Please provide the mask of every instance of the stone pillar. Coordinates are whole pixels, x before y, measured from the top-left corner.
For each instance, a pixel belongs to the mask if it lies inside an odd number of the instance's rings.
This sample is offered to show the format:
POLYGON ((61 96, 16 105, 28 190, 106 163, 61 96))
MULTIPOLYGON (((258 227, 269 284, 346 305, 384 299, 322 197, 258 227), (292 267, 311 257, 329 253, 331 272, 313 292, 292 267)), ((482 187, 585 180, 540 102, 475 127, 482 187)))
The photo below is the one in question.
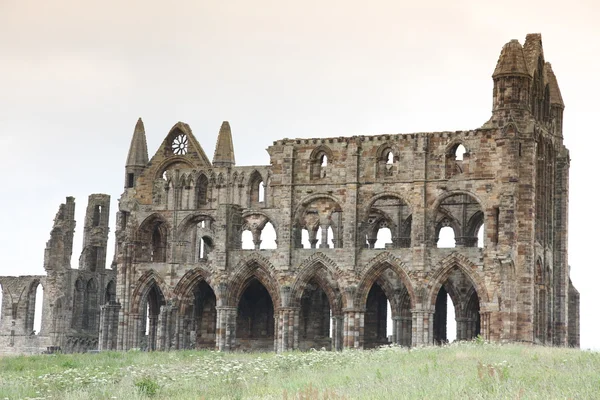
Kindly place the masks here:
POLYGON ((297 334, 297 326, 295 325, 298 320, 297 316, 299 315, 299 309, 295 307, 281 307, 276 311, 277 315, 275 319, 276 332, 277 332, 275 339, 275 350, 278 352, 283 352, 296 349, 295 345, 297 334))
POLYGON ((365 312, 364 310, 350 309, 344 309, 344 319, 343 344, 345 349, 362 349, 364 344, 364 318, 365 312))
POLYGON ((402 345, 401 344, 402 326, 402 322, 401 317, 395 316, 396 317, 392 317, 392 344, 402 345))
POLYGON ((111 302, 101 307, 100 318, 98 348, 100 350, 116 350, 117 343, 116 342, 118 326, 118 319, 120 308, 120 304, 115 302, 111 302))
POLYGON ((434 313, 432 310, 422 309, 412 309, 412 346, 427 345, 433 345, 433 323, 434 313))
POLYGON ((457 334, 456 335, 456 340, 460 341, 465 340, 468 338, 468 318, 462 317, 458 317, 458 315, 455 319, 456 323, 457 334))
POLYGON ((490 311, 481 310, 480 313, 480 324, 481 336, 486 340, 490 340, 491 338, 491 316, 492 312, 490 311))
POLYGON ((319 248, 329 248, 328 239, 328 233, 329 225, 327 224, 322 224, 321 227, 321 242, 319 246, 319 248))
POLYGON ((216 345, 217 350, 222 351, 230 351, 236 348, 236 331, 237 307, 220 306, 216 307, 217 313, 216 345))
POLYGON ((340 315, 336 316, 332 316, 331 320, 332 328, 332 351, 340 351, 343 349, 344 321, 344 317, 340 315))
POLYGON ((398 344, 405 347, 410 347, 412 340, 412 328, 411 330, 412 322, 412 317, 406 316, 400 318, 400 336, 398 344))

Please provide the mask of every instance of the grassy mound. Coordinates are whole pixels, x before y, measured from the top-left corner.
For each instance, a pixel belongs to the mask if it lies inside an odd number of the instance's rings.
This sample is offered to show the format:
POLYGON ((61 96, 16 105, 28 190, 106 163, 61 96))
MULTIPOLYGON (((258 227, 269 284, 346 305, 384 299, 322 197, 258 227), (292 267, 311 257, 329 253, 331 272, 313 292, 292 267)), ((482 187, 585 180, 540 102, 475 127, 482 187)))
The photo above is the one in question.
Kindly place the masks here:
POLYGON ((139 352, 6 357, 0 359, 0 399, 143 399, 147 398, 168 399, 397 399, 448 399, 504 399, 584 399, 600 397, 600 354, 572 349, 487 344, 471 342, 438 347, 416 348, 383 347, 377 350, 333 352, 318 351, 277 354, 272 353, 250 354, 201 351, 155 352, 151 353, 139 352))

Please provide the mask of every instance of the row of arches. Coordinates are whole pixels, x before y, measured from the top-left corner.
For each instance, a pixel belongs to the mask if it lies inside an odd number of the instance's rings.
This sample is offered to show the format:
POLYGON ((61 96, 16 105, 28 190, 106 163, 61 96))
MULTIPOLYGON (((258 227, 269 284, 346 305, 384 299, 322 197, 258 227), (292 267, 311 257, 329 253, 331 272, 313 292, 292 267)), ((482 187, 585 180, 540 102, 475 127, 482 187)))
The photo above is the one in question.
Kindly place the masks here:
MULTIPOLYGON (((378 178, 384 178, 394 176, 398 171, 400 167, 400 151, 396 146, 389 143, 385 143, 378 148, 375 154, 375 173, 378 178)), ((322 180, 328 177, 328 172, 334 159, 332 150, 327 145, 320 145, 311 152, 309 160, 309 173, 310 179, 315 181, 322 180)), ((447 149, 445 153, 445 170, 447 179, 464 172, 463 160, 471 155, 460 141, 454 141, 447 149)))
MULTIPOLYGON (((434 214, 432 231, 433 241, 440 247, 484 247, 484 212, 479 202, 470 194, 461 192, 448 195, 440 201, 434 214), (451 233, 452 239, 439 242, 445 230, 451 233)), ((407 248, 411 247, 412 225, 412 210, 408 203, 396 194, 383 194, 375 197, 366 210, 364 220, 358 227, 360 234, 364 241, 358 245, 367 249, 384 248, 407 248)), ((343 248, 344 214, 341 205, 331 196, 316 195, 301 203, 297 210, 291 235, 294 248, 343 248)), ((175 240, 186 247, 183 257, 186 262, 203 262, 214 248, 215 222, 210 214, 199 212, 189 216, 181 222, 175 233, 175 240)), ((234 249, 276 249, 278 233, 274 221, 263 211, 249 210, 238 216, 234 227, 235 239, 231 243, 234 249)), ((161 214, 155 213, 148 217, 140 226, 134 238, 139 244, 137 252, 137 260, 144 262, 167 262, 167 257, 169 240, 172 235, 171 227, 161 214)))
MULTIPOLYGON (((188 272, 171 292, 154 272, 147 272, 140 280, 133 296, 131 313, 138 316, 132 346, 150 349, 181 348, 215 348, 228 336, 231 348, 242 350, 271 349, 281 347, 282 340, 289 344, 288 348, 303 349, 315 348, 338 349, 355 346, 348 333, 348 319, 359 313, 363 323, 356 326, 360 346, 366 348, 392 343, 409 346, 413 343, 413 313, 417 300, 415 288, 401 266, 382 262, 370 268, 356 286, 340 287, 340 277, 322 263, 316 262, 301 271, 291 285, 283 287, 265 266, 257 262, 245 264, 228 282, 213 283, 209 273, 200 269, 188 272), (227 314, 227 329, 220 329, 227 314)), ((462 264, 454 263, 444 268, 426 289, 429 294, 418 301, 426 301, 433 316, 434 342, 441 343, 447 341, 447 304, 444 300, 450 296, 456 317, 456 338, 462 340, 470 339, 482 332, 479 314, 481 298, 487 299, 487 294, 462 264)))
POLYGON ((230 187, 230 200, 237 204, 242 204, 250 208, 262 207, 266 206, 266 193, 268 185, 263 175, 257 170, 252 171, 247 178, 245 173, 236 171, 229 177, 222 172, 217 174, 213 171, 206 171, 188 173, 179 171, 178 167, 187 167, 175 164, 162 171, 154 181, 153 200, 153 205, 163 205, 166 209, 181 210, 208 209, 214 208, 219 202, 220 188, 230 187))

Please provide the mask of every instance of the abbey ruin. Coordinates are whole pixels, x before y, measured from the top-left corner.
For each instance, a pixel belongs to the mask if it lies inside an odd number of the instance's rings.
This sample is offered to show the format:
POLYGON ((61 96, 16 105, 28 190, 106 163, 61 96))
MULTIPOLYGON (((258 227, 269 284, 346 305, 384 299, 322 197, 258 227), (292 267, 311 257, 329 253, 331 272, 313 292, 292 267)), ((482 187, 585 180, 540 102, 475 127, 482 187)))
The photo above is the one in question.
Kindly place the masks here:
POLYGON ((434 344, 447 341, 447 308, 453 303, 456 320, 456 339, 465 340, 481 335, 485 340, 579 347, 579 294, 570 282, 567 245, 568 233, 569 152, 563 144, 563 100, 551 65, 545 61, 540 34, 529 34, 523 46, 515 39, 504 45, 493 74, 493 108, 491 118, 478 129, 464 131, 277 140, 267 148, 271 163, 260 166, 236 166, 233 136, 228 122, 222 122, 212 163, 186 123, 175 124, 153 156, 149 159, 143 122, 137 121, 126 161, 123 192, 117 214, 115 256, 108 270, 106 266, 110 196, 96 193, 89 197, 84 224, 84 241, 78 269, 71 268, 75 202, 69 196, 56 215, 44 255, 45 276, 0 277, 3 292, 0 327, 0 353, 57 350, 65 352, 132 349, 163 350, 202 348, 225 350, 269 350, 370 348, 390 342, 405 346, 434 344), (44 287, 41 332, 33 332, 34 306, 38 284, 44 287), (437 247, 442 231, 454 236, 455 248, 437 247))

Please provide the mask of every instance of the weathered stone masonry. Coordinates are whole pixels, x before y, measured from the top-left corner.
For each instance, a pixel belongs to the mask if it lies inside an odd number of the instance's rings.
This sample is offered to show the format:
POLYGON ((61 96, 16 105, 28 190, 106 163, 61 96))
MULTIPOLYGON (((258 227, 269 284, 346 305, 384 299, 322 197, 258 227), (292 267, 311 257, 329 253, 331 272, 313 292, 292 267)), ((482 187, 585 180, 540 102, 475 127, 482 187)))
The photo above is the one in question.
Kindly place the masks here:
POLYGON ((28 341, 30 288, 35 281, 45 286, 44 326, 36 339, 42 344, 77 351, 91 348, 124 350, 135 348, 162 350, 190 348, 247 349, 370 348, 387 342, 387 302, 391 307, 392 342, 407 346, 438 343, 447 340, 446 323, 447 295, 454 302, 458 339, 469 339, 481 334, 486 340, 579 346, 579 294, 569 280, 567 241, 569 151, 563 146, 562 121, 564 105, 551 65, 545 62, 540 34, 530 34, 522 47, 516 39, 504 45, 493 76, 493 115, 481 128, 469 131, 279 140, 269 146, 270 165, 236 167, 231 129, 227 121, 221 126, 212 163, 186 124, 176 123, 153 156, 149 160, 143 123, 137 122, 127 158, 124 192, 118 203, 115 256, 111 270, 103 270, 108 232, 108 195, 92 195, 87 210, 84 245, 78 270, 69 269, 73 230, 73 198, 60 208, 46 251, 46 277, 0 277, 4 292, 0 346, 18 348, 28 341), (456 248, 437 248, 441 229, 453 230, 456 248), (264 248, 271 228, 276 234, 276 248, 264 248), (380 249, 380 232, 389 231, 392 240, 380 249), (477 233, 483 228, 483 247, 478 247, 477 233), (12 328, 20 339, 10 345, 12 328))

